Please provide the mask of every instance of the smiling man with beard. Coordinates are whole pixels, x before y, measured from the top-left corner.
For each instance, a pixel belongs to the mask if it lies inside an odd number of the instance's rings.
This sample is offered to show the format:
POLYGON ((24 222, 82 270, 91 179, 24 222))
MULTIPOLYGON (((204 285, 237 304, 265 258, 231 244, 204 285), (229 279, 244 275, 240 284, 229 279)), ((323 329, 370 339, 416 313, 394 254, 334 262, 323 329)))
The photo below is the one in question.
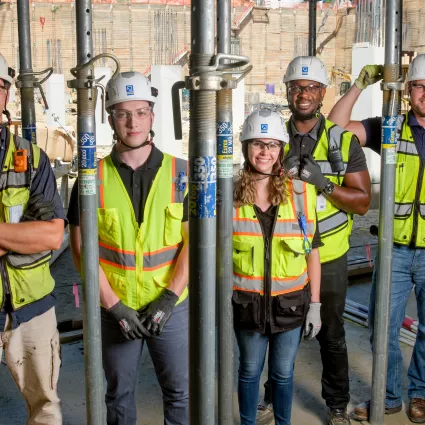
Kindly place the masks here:
MULTIPOLYGON (((397 153, 395 195, 392 279, 390 306, 390 318, 385 413, 392 414, 402 411, 402 392, 403 358, 398 338, 405 314, 407 301, 413 287, 416 295, 419 324, 417 337, 408 372, 409 383, 408 390, 409 405, 407 413, 410 420, 414 423, 425 423, 425 261, 425 186, 423 181, 425 158, 425 54, 416 57, 409 66, 406 80, 410 101, 410 111, 404 115, 399 115, 397 123, 397 153)), ((381 148, 382 117, 369 118, 362 121, 350 121, 351 111, 362 90, 381 79, 383 75, 383 65, 367 65, 363 69, 355 83, 333 108, 331 114, 335 120, 357 135, 361 144, 380 154, 381 148)), ((376 275, 374 272, 369 307, 369 325, 371 333, 371 344, 373 341, 375 302, 376 275)), ((370 402, 366 401, 355 408, 352 415, 353 419, 364 421, 368 420, 370 411, 370 402)))
MULTIPOLYGON (((288 123, 290 142, 286 147, 284 166, 290 177, 302 180, 315 186, 318 194, 317 205, 318 224, 323 246, 319 248, 321 264, 321 313, 322 327, 317 337, 320 344, 323 368, 322 379, 322 395, 329 409, 327 421, 329 425, 346 425, 351 423, 346 410, 350 398, 349 391, 348 359, 343 317, 348 280, 347 255, 354 214, 364 215, 369 209, 371 184, 364 154, 356 136, 326 119, 320 112, 328 81, 325 65, 316 57, 297 57, 289 64, 283 81, 286 85, 288 102, 292 115, 288 123)), ((265 400, 258 405, 257 424, 266 424, 265 416, 269 416, 272 410, 270 388, 266 382, 265 400)))

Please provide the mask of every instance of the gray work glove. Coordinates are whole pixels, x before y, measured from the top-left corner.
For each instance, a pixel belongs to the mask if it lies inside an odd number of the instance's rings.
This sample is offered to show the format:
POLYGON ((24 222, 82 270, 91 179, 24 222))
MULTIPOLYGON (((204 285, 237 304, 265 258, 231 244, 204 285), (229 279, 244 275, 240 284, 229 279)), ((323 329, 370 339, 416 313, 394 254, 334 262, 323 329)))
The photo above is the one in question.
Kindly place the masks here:
POLYGON ((286 157, 283 162, 283 168, 287 174, 289 178, 294 179, 298 179, 299 177, 300 161, 298 156, 289 156, 291 157, 286 157))
POLYGON ((38 194, 30 199, 27 205, 27 209, 25 210, 21 219, 21 222, 28 221, 51 221, 54 217, 55 206, 53 201, 45 201, 43 194, 38 194))
POLYGON ((120 301, 107 310, 118 322, 120 326, 122 332, 125 337, 129 340, 140 339, 144 336, 150 336, 142 324, 139 319, 138 312, 127 306, 120 301))
POLYGON ((300 175, 300 179, 305 182, 314 185, 318 190, 322 191, 330 181, 330 180, 323 175, 320 167, 310 154, 305 156, 301 165, 300 175))
POLYGON ((321 328, 321 317, 320 313, 321 303, 318 302, 314 303, 309 303, 309 310, 306 318, 304 332, 304 340, 310 340, 316 336, 319 332, 321 328))
POLYGON ((383 65, 365 65, 362 69, 358 77, 354 83, 358 88, 362 90, 367 88, 370 85, 374 84, 382 79, 383 77, 384 68, 383 65))
POLYGON ((169 289, 165 288, 161 295, 157 299, 153 301, 145 308, 139 311, 139 317, 140 321, 151 335, 151 336, 160 335, 167 321, 168 321, 177 302, 179 297, 169 289))

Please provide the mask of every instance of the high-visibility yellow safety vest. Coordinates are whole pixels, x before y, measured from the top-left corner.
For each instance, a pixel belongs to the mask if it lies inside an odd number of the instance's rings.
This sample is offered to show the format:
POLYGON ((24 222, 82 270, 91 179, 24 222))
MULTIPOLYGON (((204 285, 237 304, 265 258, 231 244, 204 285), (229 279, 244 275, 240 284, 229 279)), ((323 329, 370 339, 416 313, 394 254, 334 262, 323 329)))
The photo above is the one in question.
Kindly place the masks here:
POLYGON ((394 242, 405 245, 409 245, 421 248, 425 247, 425 185, 423 184, 424 172, 424 164, 419 155, 412 133, 411 129, 408 124, 408 114, 399 117, 397 124, 398 139, 397 146, 396 180, 395 187, 394 235, 394 242))
MULTIPOLYGON (((178 255, 182 245, 182 234, 183 202, 187 187, 182 190, 181 182, 186 180, 187 162, 164 153, 164 158, 151 187, 144 210, 144 222, 139 226, 130 197, 109 155, 99 162, 98 172, 99 184, 98 230, 99 236, 99 258, 100 264, 113 290, 122 302, 131 308, 138 310, 156 299, 168 284, 173 274, 178 255)), ((187 287, 180 297, 178 302, 184 301, 188 294, 187 287)))
MULTIPOLYGON (((26 209, 30 196, 30 186, 37 172, 40 158, 40 150, 37 146, 26 140, 10 133, 9 142, 6 152, 2 171, 0 178, 0 223, 18 223, 26 209), (24 172, 14 172, 14 151, 26 149, 28 157, 28 170, 24 172)), ((50 273, 49 261, 51 257, 51 251, 45 251, 35 254, 24 254, 10 253, 0 257, 0 272, 2 284, 0 288, 1 309, 5 301, 5 295, 9 292, 13 309, 17 310, 25 306, 41 299, 52 292, 54 288, 54 281, 50 273)))
MULTIPOLYGON (((342 210, 334 204, 328 199, 321 195, 317 203, 318 228, 324 245, 319 248, 321 263, 323 263, 337 259, 346 253, 349 248, 349 237, 351 233, 353 222, 353 215, 342 210)), ((320 166, 322 173, 331 181, 336 185, 341 185, 348 165, 350 145, 354 134, 347 131, 328 120, 325 121, 324 127, 315 148, 312 153, 313 157, 320 166), (333 172, 328 157, 329 147, 337 146, 341 151, 344 166, 344 170, 339 173, 333 172)), ((290 144, 285 145, 285 154, 289 153, 290 144)))
MULTIPOLYGON (((271 286, 270 295, 274 296, 300 290, 309 282, 304 244, 304 237, 298 221, 299 216, 304 215, 306 219, 306 229, 305 234, 310 244, 314 236, 316 223, 316 192, 313 186, 294 179, 291 184, 287 203, 279 205, 278 213, 271 242, 271 286)), ((264 296, 264 263, 265 255, 268 251, 259 221, 252 205, 234 208, 233 223, 233 289, 237 291, 245 291, 256 292, 264 296)))

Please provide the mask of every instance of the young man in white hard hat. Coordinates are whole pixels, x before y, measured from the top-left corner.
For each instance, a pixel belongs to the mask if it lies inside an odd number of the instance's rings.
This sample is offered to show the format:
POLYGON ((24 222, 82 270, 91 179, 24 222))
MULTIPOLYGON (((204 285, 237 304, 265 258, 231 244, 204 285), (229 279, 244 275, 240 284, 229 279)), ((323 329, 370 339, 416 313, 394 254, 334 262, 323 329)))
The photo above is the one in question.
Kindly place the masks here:
MULTIPOLYGON (((425 54, 416 57, 409 66, 406 80, 409 93, 411 110, 405 115, 400 116, 397 125, 397 161, 396 170, 393 256, 387 378, 385 408, 386 415, 398 412, 402 409, 402 378, 403 364, 399 341, 399 334, 405 314, 407 300, 414 287, 416 297, 419 324, 418 332, 408 372, 409 383, 408 392, 409 403, 408 414, 410 420, 415 423, 425 423, 425 185, 423 181, 425 153, 425 54)), ((382 117, 369 118, 362 121, 350 121, 351 111, 358 97, 367 86, 381 80, 383 76, 383 67, 379 65, 366 65, 355 83, 334 107, 331 113, 333 119, 357 135, 362 145, 370 148, 380 154, 381 146, 382 117)), ((371 332, 371 344, 373 342, 376 284, 376 276, 374 272, 369 311, 369 324, 371 332)), ((369 419, 370 403, 365 402, 356 407, 352 415, 354 419, 365 421, 369 419)))
MULTIPOLYGON (((0 118, 4 113, 8 121, 0 126, 0 161, 2 172, 0 183, 0 348, 0 359, 4 350, 6 363, 26 403, 28 413, 27 424, 62 425, 61 408, 57 390, 57 385, 61 363, 59 335, 57 329, 55 310, 55 298, 52 294, 54 287, 54 281, 50 273, 49 261, 51 257, 51 251, 61 246, 64 230, 65 216, 57 190, 56 183, 47 155, 31 142, 11 133, 9 128, 10 116, 6 108, 14 73, 9 67, 4 57, 0 54, 0 118)), ((0 423, 8 423, 8 419, 0 413, 0 423)))
MULTIPOLYGON (((322 395, 329 409, 327 421, 329 425, 346 425, 351 423, 346 410, 349 402, 349 370, 343 316, 348 279, 347 254, 354 213, 364 215, 369 208, 371 184, 365 157, 356 137, 324 117, 320 112, 328 81, 326 69, 322 61, 315 57, 296 57, 288 66, 283 80, 286 85, 288 102, 292 115, 288 124, 290 142, 286 150, 284 166, 290 175, 316 186, 318 197, 317 204, 318 224, 323 246, 319 248, 321 264, 321 311, 322 327, 317 337, 320 344, 323 369, 322 374, 322 395)), ((268 414, 271 409, 269 391, 266 387, 265 403, 260 403, 257 423, 265 423, 261 417, 268 414)))
MULTIPOLYGON (((103 364, 107 382, 106 400, 108 425, 136 425, 135 387, 138 380, 137 371, 144 343, 147 344, 163 394, 164 425, 188 425, 188 242, 186 161, 162 153, 153 143, 153 109, 156 92, 145 77, 137 72, 124 72, 109 81, 106 88, 106 107, 109 114, 109 121, 117 141, 110 154, 98 163, 99 189, 99 204, 98 213, 100 284, 103 364)), ((68 215, 71 227, 71 244, 75 265, 80 269, 80 235, 77 188, 73 187, 68 215)))

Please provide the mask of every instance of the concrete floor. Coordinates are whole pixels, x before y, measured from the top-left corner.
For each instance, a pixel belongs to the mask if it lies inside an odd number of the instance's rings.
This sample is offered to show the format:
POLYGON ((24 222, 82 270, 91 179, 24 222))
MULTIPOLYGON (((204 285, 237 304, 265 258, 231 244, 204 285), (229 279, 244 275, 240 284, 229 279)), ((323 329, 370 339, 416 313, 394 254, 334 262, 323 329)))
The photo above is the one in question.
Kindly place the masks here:
MULTIPOLYGON (((318 344, 315 340, 310 342, 302 342, 295 366, 295 383, 292 424, 297 425, 321 425, 325 423, 326 410, 320 395, 320 386, 321 364, 318 344)), ((85 425, 84 376, 84 367, 83 346, 81 342, 63 345, 63 363, 60 376, 59 388, 63 405, 64 425, 85 425)), ((350 360, 350 374, 352 399, 349 407, 350 411, 357 403, 369 398, 370 392, 372 354, 369 349, 368 330, 348 322, 346 324, 347 338, 350 360)), ((161 397, 151 361, 146 350, 142 358, 140 367, 137 392, 138 414, 138 425, 159 425, 163 423, 161 397)), ((24 402, 16 388, 6 366, 0 365, 0 425, 21 425, 25 423, 26 414, 24 402)), ((349 286, 348 297, 354 301, 367 304, 370 286, 368 281, 349 286)), ((386 425, 406 425, 411 424, 404 411, 398 414, 386 417, 386 425)), ((403 346, 405 377, 412 350, 411 347, 403 346)), ((408 308, 408 315, 416 316, 414 297, 411 297, 408 308)), ((239 423, 238 417, 237 396, 235 391, 234 414, 235 424, 239 423)), ((235 371, 237 370, 237 349, 235 349, 235 371)), ((266 378, 268 369, 265 369, 262 378, 263 383, 266 378)), ((404 380, 403 387, 405 392, 408 379, 404 380)), ((237 381, 235 372, 234 388, 237 381)))

